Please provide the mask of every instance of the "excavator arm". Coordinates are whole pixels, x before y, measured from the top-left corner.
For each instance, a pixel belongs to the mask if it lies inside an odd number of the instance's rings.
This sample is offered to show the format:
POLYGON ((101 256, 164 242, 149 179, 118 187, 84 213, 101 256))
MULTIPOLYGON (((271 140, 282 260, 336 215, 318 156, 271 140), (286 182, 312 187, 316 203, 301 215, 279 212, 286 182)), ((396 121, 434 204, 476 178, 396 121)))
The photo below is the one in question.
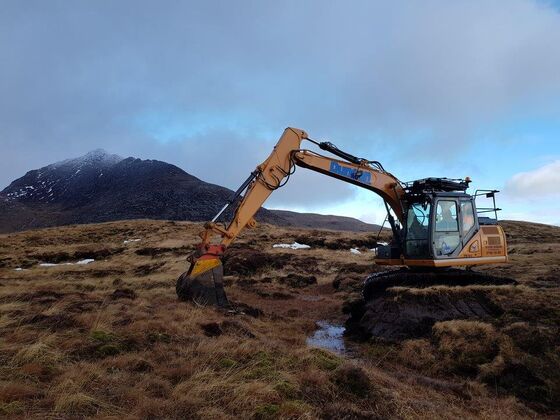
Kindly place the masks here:
POLYGON ((228 304, 223 289, 223 272, 221 258, 226 249, 245 227, 255 227, 254 216, 273 192, 285 184, 297 165, 375 192, 382 197, 386 205, 394 235, 398 238, 399 231, 394 220, 389 211, 390 208, 402 224, 404 213, 401 202, 405 192, 399 180, 391 174, 385 171, 379 162, 359 158, 342 151, 329 142, 317 142, 309 138, 305 131, 287 127, 268 158, 256 168, 215 217, 207 223, 200 235, 202 240, 194 254, 190 256, 190 269, 180 277, 177 283, 177 292, 180 298, 187 300, 192 299, 222 306, 228 304), (234 211, 233 218, 226 228, 216 222, 227 209, 235 204, 244 191, 246 192, 234 211), (317 145, 323 150, 327 151, 343 159, 336 159, 324 156, 309 150, 301 149, 302 140, 307 140, 317 145), (213 243, 216 237, 222 238, 218 243, 213 243))

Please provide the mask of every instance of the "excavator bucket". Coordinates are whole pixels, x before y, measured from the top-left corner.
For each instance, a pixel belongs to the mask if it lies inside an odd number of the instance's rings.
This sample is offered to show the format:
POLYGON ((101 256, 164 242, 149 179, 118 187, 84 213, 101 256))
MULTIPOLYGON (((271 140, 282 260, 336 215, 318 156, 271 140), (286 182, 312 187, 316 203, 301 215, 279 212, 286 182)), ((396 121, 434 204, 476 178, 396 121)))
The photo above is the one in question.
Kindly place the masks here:
POLYGON ((177 294, 180 300, 193 302, 200 305, 228 306, 229 303, 223 287, 223 267, 220 258, 214 255, 206 254, 192 260, 189 270, 181 275, 177 280, 176 289, 177 294))

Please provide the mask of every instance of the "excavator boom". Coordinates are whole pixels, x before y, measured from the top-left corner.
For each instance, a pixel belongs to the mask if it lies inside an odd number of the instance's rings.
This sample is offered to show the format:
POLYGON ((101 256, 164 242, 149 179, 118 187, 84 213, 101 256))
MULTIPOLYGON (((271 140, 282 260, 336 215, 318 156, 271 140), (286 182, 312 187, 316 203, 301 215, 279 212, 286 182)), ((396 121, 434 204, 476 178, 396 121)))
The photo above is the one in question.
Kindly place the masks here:
POLYGON ((403 212, 400 200, 404 191, 399 180, 384 170, 378 162, 373 162, 358 158, 340 150, 330 143, 325 142, 319 143, 310 139, 304 130, 288 127, 284 132, 268 158, 256 168, 214 218, 206 224, 200 235, 202 240, 193 254, 189 257, 190 267, 177 281, 177 293, 182 299, 199 301, 203 304, 217 304, 221 306, 228 304, 223 289, 223 268, 220 260, 226 249, 244 228, 256 226, 254 216, 273 192, 285 184, 297 165, 359 186, 374 191, 383 197, 386 203, 393 211, 402 224, 403 212), (311 151, 301 149, 302 140, 308 140, 316 144, 322 149, 341 157, 346 161, 326 157, 311 151), (233 206, 246 189, 246 192, 235 209, 233 218, 226 228, 216 222, 229 206, 233 206), (213 243, 216 237, 220 238, 218 243, 213 243))
POLYGON ((206 224, 201 236, 203 240, 201 244, 202 248, 209 244, 214 233, 222 237, 220 244, 224 248, 228 246, 245 227, 253 227, 255 223, 253 217, 272 193, 274 191, 284 185, 297 166, 303 167, 375 192, 381 195, 402 223, 404 213, 401 202, 404 191, 399 180, 389 173, 385 171, 379 163, 375 161, 376 167, 372 166, 371 162, 364 159, 360 159, 340 150, 330 143, 318 143, 308 138, 307 133, 302 130, 294 128, 287 128, 274 148, 270 156, 253 171, 249 177, 234 194, 228 202, 212 220, 206 224), (247 191, 241 201, 237 206, 232 220, 226 228, 221 227, 216 221, 223 213, 246 189, 247 191), (303 140, 311 141, 320 147, 346 159, 346 161, 326 157, 312 151, 301 149, 301 144, 303 140))

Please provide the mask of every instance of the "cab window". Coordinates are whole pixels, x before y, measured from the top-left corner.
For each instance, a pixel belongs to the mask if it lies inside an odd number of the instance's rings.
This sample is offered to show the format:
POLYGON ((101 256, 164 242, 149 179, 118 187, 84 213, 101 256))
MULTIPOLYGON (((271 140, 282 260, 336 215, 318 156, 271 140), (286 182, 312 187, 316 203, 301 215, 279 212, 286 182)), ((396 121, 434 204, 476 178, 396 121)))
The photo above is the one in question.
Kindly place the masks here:
POLYGON ((435 256, 449 256, 456 250, 460 243, 459 227, 457 213, 457 202, 450 200, 439 200, 436 207, 434 241, 435 256))
POLYGON ((465 235, 471 230, 474 225, 474 214, 473 205, 471 201, 461 201, 461 208, 462 230, 462 234, 465 235))
POLYGON ((420 204, 413 204, 410 208, 408 213, 407 222, 407 227, 409 232, 409 236, 415 239, 427 239, 429 220, 430 206, 428 203, 425 207, 420 204))
POLYGON ((436 232, 458 231, 457 208, 456 202, 452 201, 440 200, 437 205, 436 222, 436 232))
POLYGON ((429 255, 428 229, 430 221, 430 211, 431 207, 429 203, 422 204, 416 203, 410 206, 407 216, 406 231, 406 255, 410 258, 427 258, 429 255))

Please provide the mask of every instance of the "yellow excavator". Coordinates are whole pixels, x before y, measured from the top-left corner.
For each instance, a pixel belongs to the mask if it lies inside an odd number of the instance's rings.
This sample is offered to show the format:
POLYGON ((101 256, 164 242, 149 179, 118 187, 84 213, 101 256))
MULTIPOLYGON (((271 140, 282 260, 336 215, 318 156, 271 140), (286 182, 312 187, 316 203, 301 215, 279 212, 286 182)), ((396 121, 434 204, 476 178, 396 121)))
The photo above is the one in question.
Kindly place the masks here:
MULTIPOLYGON (((377 193, 384 201, 393 238, 389 245, 378 247, 375 263, 379 265, 404 266, 407 274, 429 272, 444 276, 454 267, 502 263, 508 262, 505 232, 497 223, 497 210, 495 203, 495 190, 478 190, 473 196, 466 193, 471 179, 428 178, 404 183, 385 170, 379 162, 356 157, 341 150, 331 143, 312 140, 304 130, 287 127, 269 157, 255 169, 213 219, 205 225, 200 235, 202 240, 189 258, 190 266, 178 279, 176 289, 178 298, 221 306, 227 305, 228 301, 223 286, 223 269, 221 259, 226 249, 244 228, 256 226, 255 215, 273 191, 283 186, 298 166, 350 183, 377 193), (338 158, 324 156, 313 151, 300 148, 303 141, 308 141, 338 158), (477 210, 475 200, 480 195, 493 199, 493 207, 477 210), (218 223, 219 218, 233 207, 233 217, 227 226, 218 223), (479 216, 487 211, 494 211, 495 218, 479 216)), ((467 270, 455 270, 452 276, 467 272, 467 270)), ((390 272, 397 276, 403 274, 403 270, 390 272)))

